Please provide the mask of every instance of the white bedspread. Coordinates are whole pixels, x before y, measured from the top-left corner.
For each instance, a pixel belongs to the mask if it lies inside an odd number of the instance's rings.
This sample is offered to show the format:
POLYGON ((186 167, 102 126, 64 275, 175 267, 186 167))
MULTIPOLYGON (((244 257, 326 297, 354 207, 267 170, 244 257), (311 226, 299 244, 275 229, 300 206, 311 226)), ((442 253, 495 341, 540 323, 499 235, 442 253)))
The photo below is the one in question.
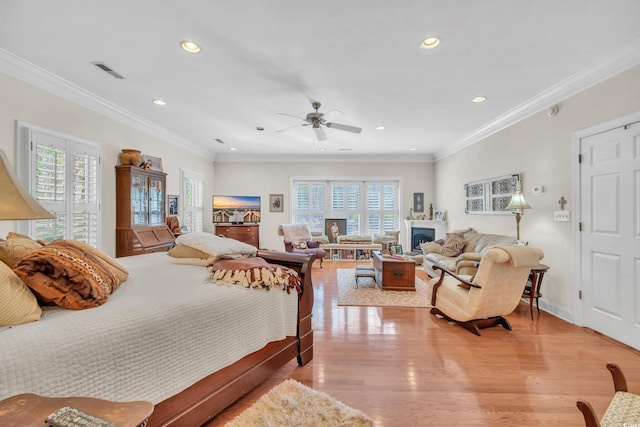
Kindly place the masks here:
POLYGON ((174 263, 164 252, 118 259, 130 272, 129 279, 120 286, 102 307, 77 311, 53 308, 44 312, 41 321, 0 329, 0 399, 27 392, 50 396, 87 396, 119 401, 148 400, 155 404, 177 393, 202 378, 261 348, 268 343, 296 334, 297 294, 280 291, 221 286, 206 281, 210 272, 204 267, 174 263))

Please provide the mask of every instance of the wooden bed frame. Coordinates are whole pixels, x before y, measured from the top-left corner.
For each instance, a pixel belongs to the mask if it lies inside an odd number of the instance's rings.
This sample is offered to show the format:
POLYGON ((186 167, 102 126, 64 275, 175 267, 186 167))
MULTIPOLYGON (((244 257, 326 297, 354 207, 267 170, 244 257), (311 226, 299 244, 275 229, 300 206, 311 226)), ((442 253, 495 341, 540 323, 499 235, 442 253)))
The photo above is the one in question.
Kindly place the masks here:
POLYGON ((303 366, 313 358, 313 333, 311 320, 314 295, 311 277, 311 268, 314 258, 308 255, 260 250, 257 255, 274 264, 282 265, 296 270, 302 279, 302 292, 299 296, 297 336, 287 337, 281 341, 273 342, 229 366, 206 377, 179 393, 157 404, 148 422, 147 427, 166 426, 201 426, 256 386, 271 376, 276 371, 296 357, 299 365, 303 366))

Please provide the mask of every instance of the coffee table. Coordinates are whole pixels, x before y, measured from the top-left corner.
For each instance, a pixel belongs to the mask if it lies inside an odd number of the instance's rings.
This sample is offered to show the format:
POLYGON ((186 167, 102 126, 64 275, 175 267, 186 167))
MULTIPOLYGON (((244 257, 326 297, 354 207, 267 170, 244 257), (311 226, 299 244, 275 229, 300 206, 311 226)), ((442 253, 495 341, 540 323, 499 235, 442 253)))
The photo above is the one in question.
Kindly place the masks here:
POLYGON ((415 263, 413 260, 382 254, 378 251, 373 251, 372 255, 375 272, 375 281, 385 290, 415 291, 415 263))

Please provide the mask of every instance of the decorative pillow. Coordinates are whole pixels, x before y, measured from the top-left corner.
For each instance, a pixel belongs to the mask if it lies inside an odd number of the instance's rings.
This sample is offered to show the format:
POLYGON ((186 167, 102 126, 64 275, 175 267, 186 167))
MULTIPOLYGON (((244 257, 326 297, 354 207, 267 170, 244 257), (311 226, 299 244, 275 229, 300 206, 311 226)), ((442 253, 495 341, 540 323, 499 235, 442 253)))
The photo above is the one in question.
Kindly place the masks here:
POLYGON ((294 248, 297 249, 307 249, 308 247, 307 243, 306 241, 302 241, 300 242, 294 243, 294 248))
POLYGON ((84 250, 90 253, 106 263, 115 276, 118 278, 120 283, 121 283, 127 280, 129 274, 128 270, 114 259, 104 252, 86 243, 74 240, 73 243, 79 246, 84 250))
POLYGON ((54 304, 69 309, 83 309, 96 307, 106 302, 110 294, 119 286, 120 282, 111 270, 108 264, 73 241, 63 240, 56 240, 50 244, 34 251, 21 258, 14 268, 14 272, 29 286, 39 300, 46 304, 54 304))
POLYGON ((177 258, 191 258, 206 259, 210 256, 204 252, 189 246, 179 244, 176 245, 168 251, 168 255, 177 258))
POLYGON ((191 232, 179 236, 176 240, 176 244, 189 246, 199 250, 207 254, 209 258, 221 259, 222 258, 235 258, 253 256, 257 253, 257 249, 253 246, 231 238, 220 237, 210 233, 202 232, 191 232))
POLYGON ((42 248, 42 245, 27 237, 23 237, 11 236, 16 233, 9 233, 6 241, 0 243, 0 259, 11 268, 14 268, 17 262, 24 256, 37 249, 42 248))
POLYGON ((237 260, 226 259, 213 262, 209 266, 212 281, 249 288, 265 288, 268 290, 272 288, 276 288, 284 290, 289 294, 293 288, 299 293, 301 292, 301 279, 295 270, 275 264, 270 264, 262 258, 257 257, 245 258, 247 259, 237 260))
POLYGON ((438 253, 445 256, 452 257, 458 256, 462 251, 466 243, 464 239, 462 234, 454 233, 447 233, 447 237, 443 245, 437 252, 438 253))
POLYGON ((426 242, 423 244, 421 246, 423 254, 434 253, 438 253, 442 249, 442 245, 436 242, 430 241, 431 242, 426 242))
POLYGON ((5 263, 0 263, 0 327, 6 326, 10 326, 39 320, 42 312, 34 295, 16 274, 5 263))
POLYGON ((330 242, 327 236, 323 234, 321 233, 323 232, 311 232, 312 236, 311 240, 320 242, 320 244, 329 244, 330 242))
POLYGON ((399 238, 399 235, 400 231, 396 231, 392 232, 391 231, 387 231, 382 235, 374 235, 373 238, 373 243, 377 244, 380 243, 397 243, 399 238))

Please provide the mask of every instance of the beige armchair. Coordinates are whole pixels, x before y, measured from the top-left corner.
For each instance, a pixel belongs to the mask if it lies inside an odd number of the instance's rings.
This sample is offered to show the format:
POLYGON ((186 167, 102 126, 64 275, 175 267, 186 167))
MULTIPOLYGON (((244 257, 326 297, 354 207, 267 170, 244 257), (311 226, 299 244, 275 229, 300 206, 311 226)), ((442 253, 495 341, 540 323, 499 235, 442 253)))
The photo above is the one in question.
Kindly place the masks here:
POLYGON ((503 316, 510 314, 517 306, 522 296, 531 268, 539 264, 539 260, 543 258, 543 253, 540 249, 526 246, 508 245, 500 245, 487 250, 482 257, 475 277, 457 275, 446 269, 437 265, 432 268, 442 270, 440 277, 432 279, 432 314, 441 316, 460 325, 479 336, 480 329, 497 325, 501 325, 508 330, 512 329, 510 324, 503 316))

